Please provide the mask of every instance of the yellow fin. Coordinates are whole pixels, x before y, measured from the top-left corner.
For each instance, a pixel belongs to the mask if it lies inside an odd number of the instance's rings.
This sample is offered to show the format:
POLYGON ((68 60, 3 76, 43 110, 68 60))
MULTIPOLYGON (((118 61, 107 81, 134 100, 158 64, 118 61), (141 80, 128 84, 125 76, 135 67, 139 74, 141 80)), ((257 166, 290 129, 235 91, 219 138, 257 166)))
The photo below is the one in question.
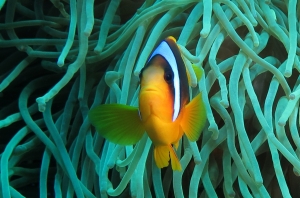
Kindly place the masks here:
POLYGON ((140 140, 143 135, 145 130, 140 120, 137 106, 135 107, 119 104, 107 104, 101 105, 96 107, 90 111, 88 115, 90 121, 95 127, 99 133, 101 135, 108 140, 114 143, 125 145, 131 145, 136 143, 140 140))
POLYGON ((168 167, 166 166, 168 166, 170 157, 169 156, 169 150, 168 146, 154 146, 154 159, 158 168, 168 167))
POLYGON ((176 171, 180 171, 182 170, 180 162, 177 156, 175 151, 171 145, 169 145, 169 148, 171 160, 172 169, 176 171))
POLYGON ((179 160, 175 152, 175 151, 171 145, 166 145, 168 146, 155 146, 154 149, 154 159, 158 168, 168 167, 170 158, 171 156, 171 161, 172 169, 177 171, 181 171, 181 165, 179 160))
MULTIPOLYGON (((200 80, 203 74, 202 68, 201 70, 198 66, 197 66, 194 64, 192 64, 193 69, 195 73, 197 80, 197 82, 200 80)), ((187 70, 186 74, 187 72, 187 76, 189 85, 191 85, 191 79, 189 78, 191 78, 189 73, 187 70)))
POLYGON ((183 130, 187 137, 190 141, 196 141, 199 137, 204 127, 206 120, 206 113, 204 104, 202 100, 202 95, 200 92, 190 103, 185 106, 182 120, 180 124, 183 130))
POLYGON ((193 69, 197 78, 197 80, 198 82, 201 78, 203 74, 203 70, 194 64, 192 64, 193 69))
POLYGON ((177 150, 179 145, 179 141, 178 141, 174 144, 173 144, 176 150, 177 150))

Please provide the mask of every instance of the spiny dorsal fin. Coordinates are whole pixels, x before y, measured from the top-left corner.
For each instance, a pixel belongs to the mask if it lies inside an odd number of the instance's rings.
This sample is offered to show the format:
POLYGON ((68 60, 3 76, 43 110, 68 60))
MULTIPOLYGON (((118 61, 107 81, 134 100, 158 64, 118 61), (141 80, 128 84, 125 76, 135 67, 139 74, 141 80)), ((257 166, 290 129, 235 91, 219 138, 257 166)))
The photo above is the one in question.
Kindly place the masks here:
MULTIPOLYGON (((194 64, 192 64, 193 69, 195 73, 197 80, 198 83, 201 78, 203 74, 203 73, 202 69, 201 69, 194 64)), ((191 78, 189 73, 187 69, 186 71, 189 85, 191 86, 191 78)))

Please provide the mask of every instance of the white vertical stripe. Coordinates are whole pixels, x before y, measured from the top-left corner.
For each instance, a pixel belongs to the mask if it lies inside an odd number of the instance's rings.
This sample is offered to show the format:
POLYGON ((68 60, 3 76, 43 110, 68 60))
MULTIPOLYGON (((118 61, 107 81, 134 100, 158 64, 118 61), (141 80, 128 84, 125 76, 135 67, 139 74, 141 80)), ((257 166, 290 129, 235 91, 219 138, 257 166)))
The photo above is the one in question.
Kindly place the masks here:
POLYGON ((171 49, 167 43, 166 41, 162 41, 160 44, 154 51, 150 57, 148 61, 149 62, 152 58, 152 57, 156 55, 160 55, 164 57, 167 61, 171 67, 174 74, 174 92, 175 90, 174 98, 174 102, 173 109, 174 109, 172 121, 175 121, 178 116, 180 108, 180 82, 179 78, 178 69, 175 56, 174 55, 171 49))

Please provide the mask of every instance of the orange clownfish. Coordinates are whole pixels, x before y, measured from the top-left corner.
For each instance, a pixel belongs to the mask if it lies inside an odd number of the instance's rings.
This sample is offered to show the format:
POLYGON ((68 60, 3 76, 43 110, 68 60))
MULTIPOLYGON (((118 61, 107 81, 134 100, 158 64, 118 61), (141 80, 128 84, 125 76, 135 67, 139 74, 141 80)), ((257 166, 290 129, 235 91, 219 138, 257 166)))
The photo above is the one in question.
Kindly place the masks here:
POLYGON ((112 142, 123 145, 131 145, 137 143, 146 131, 154 146, 154 159, 158 167, 161 168, 168 166, 171 157, 171 161, 172 169, 180 171, 182 167, 174 149, 178 149, 178 143, 184 133, 190 141, 196 141, 199 137, 206 121, 206 116, 204 104, 200 93, 189 102, 189 82, 186 68, 179 49, 175 39, 170 36, 165 39, 154 49, 147 62, 140 74, 139 108, 120 104, 105 104, 96 107, 89 112, 89 118, 91 122, 102 136, 112 142))

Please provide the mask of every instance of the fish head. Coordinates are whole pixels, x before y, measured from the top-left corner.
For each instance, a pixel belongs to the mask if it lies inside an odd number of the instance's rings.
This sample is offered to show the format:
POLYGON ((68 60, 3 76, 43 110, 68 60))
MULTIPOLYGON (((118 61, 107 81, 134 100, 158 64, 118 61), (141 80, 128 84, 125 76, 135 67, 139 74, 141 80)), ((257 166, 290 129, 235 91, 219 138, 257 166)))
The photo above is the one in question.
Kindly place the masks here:
POLYGON ((172 121, 174 94, 173 85, 174 75, 172 71, 166 64, 166 62, 163 57, 159 56, 155 56, 149 64, 149 66, 145 67, 142 71, 140 77, 140 86, 139 103, 139 107, 140 113, 142 120, 146 120, 152 116, 156 116, 168 122, 172 121))
POLYGON ((168 37, 160 43, 153 51, 150 56, 147 63, 140 73, 140 85, 141 89, 139 97, 140 113, 142 120, 146 119, 151 115, 157 116, 167 122, 174 122, 178 117, 182 108, 187 103, 189 95, 188 81, 187 77, 186 68, 178 46, 174 37, 168 37))

